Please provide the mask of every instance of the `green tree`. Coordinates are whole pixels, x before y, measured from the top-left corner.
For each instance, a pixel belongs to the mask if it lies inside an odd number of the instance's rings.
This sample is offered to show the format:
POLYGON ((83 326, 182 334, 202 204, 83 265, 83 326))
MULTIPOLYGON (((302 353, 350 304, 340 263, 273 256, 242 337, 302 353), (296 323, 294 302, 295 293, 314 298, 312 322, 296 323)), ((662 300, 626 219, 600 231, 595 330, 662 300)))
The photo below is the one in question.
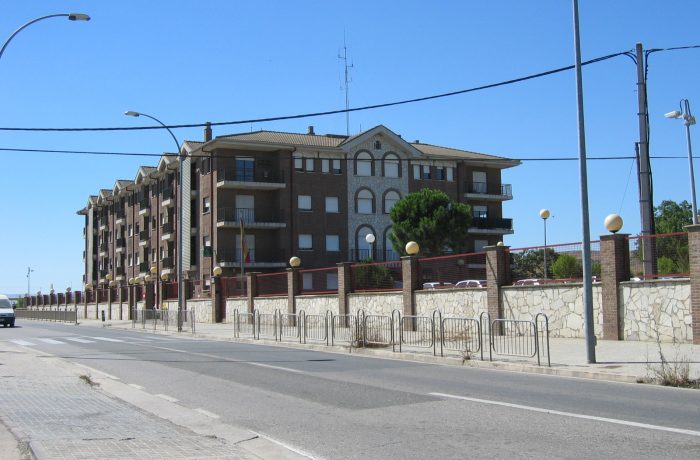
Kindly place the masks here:
POLYGON ((354 270, 353 275, 354 287, 358 290, 373 290, 390 289, 394 287, 394 279, 390 271, 387 266, 375 264, 370 260, 366 260, 361 263, 363 264, 354 270))
POLYGON ((582 264, 577 258, 569 254, 561 254, 552 265, 552 271, 555 277, 559 279, 578 278, 582 277, 582 264))
POLYGON ((471 207, 465 204, 453 201, 443 192, 430 189, 424 189, 420 191, 408 194, 396 203, 389 214, 393 224, 390 236, 393 247, 403 252, 406 243, 410 241, 416 241, 419 245, 423 254, 437 255, 442 254, 447 247, 457 252, 463 250, 468 236, 468 228, 471 223, 471 207))
MULTIPOLYGON (((670 236, 656 238, 657 271, 661 274, 678 273, 689 273, 688 245, 687 236, 670 236)), ((685 226, 692 224, 692 206, 686 201, 679 203, 669 200, 664 200, 659 206, 654 208, 654 218, 656 234, 664 234, 680 232, 685 232, 685 226)))
MULTIPOLYGON (((535 278, 544 278, 544 259, 545 249, 530 249, 522 252, 513 254, 512 266, 514 279, 535 278)), ((553 265, 559 256, 552 248, 546 248, 547 260, 548 279, 550 277, 553 265)))

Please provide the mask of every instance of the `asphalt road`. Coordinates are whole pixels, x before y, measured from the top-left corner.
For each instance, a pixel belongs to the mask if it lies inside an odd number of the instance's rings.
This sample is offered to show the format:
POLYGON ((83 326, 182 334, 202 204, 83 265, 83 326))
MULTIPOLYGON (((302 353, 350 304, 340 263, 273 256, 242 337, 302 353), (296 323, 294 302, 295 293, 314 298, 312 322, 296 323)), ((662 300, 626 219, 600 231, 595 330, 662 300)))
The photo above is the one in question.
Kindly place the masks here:
POLYGON ((230 342, 221 342, 150 334, 146 332, 23 321, 19 328, 0 330, 0 340, 31 347, 116 377, 160 397, 219 416, 221 421, 252 430, 320 458, 472 458, 476 456, 562 458, 600 457, 671 458, 700 458, 700 391, 516 373, 502 371, 438 365, 230 342))

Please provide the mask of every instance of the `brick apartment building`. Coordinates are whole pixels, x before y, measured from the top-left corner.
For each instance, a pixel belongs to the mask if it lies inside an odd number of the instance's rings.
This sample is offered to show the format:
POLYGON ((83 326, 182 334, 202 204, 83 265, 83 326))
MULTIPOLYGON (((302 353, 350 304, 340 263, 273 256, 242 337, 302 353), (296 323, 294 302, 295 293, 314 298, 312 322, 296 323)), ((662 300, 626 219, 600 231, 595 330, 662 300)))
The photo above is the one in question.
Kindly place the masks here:
MULTIPOLYGON (((241 224, 248 252, 245 271, 269 272, 283 270, 291 256, 299 256, 305 268, 334 266, 337 262, 362 260, 370 257, 379 261, 398 259, 401 254, 391 244, 389 211, 395 202, 408 193, 427 188, 442 190, 454 200, 471 204, 474 214, 467 249, 476 252, 503 239, 503 235, 513 233, 512 219, 502 217, 502 202, 512 199, 511 186, 501 183, 501 170, 518 165, 520 161, 406 140, 380 125, 356 135, 317 135, 311 126, 306 134, 266 131, 212 137, 210 127, 205 128, 204 142, 187 141, 182 146, 185 196, 183 229, 190 236, 184 240, 183 271, 189 279, 201 280, 207 284, 213 268, 218 265, 226 276, 241 272, 241 224), (371 245, 364 239, 370 232, 377 240, 371 245)), ((177 156, 165 154, 156 167, 141 166, 134 180, 117 180, 113 189, 102 189, 97 196, 90 196, 86 206, 77 213, 85 218, 84 283, 96 286, 110 282, 125 286, 130 279, 153 272, 175 281, 178 261, 178 197, 179 162, 177 156)))

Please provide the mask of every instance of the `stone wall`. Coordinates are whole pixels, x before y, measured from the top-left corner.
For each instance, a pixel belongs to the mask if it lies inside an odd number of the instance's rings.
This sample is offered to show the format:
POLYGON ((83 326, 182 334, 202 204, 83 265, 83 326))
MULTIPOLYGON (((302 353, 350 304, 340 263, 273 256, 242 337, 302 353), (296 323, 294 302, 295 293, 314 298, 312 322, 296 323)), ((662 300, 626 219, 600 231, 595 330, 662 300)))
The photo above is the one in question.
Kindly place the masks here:
MULTIPOLYGON (((532 320, 538 312, 546 314, 549 320, 550 337, 575 338, 581 338, 585 337, 583 322, 583 286, 579 283, 566 284, 507 287, 502 288, 504 315, 505 319, 532 320)), ((600 307, 602 302, 602 290, 600 284, 594 284, 592 288, 593 296, 594 331, 596 336, 602 337, 602 315, 600 307)))
MULTIPOLYGON (((207 299, 201 299, 199 300, 191 299, 186 302, 188 312, 189 311, 194 311, 195 318, 195 322, 202 323, 214 323, 212 316, 211 300, 207 299)), ((174 308, 177 309, 177 302, 174 308)))
POLYGON ((376 292, 374 293, 353 293, 348 295, 348 314, 356 315, 359 310, 364 310, 366 315, 376 315, 391 316, 393 310, 398 310, 403 312, 403 294, 400 292, 376 292))
POLYGON ((225 310, 226 308, 226 323, 233 323, 234 317, 234 313, 237 309, 239 313, 247 313, 247 299, 243 298, 237 298, 235 299, 226 299, 225 310))
POLYGON ((286 296, 282 297, 257 297, 254 302, 255 308, 259 313, 273 314, 277 309, 283 314, 287 313, 288 306, 287 302, 288 300, 286 296))
POLYGON ((688 279, 678 280, 658 280, 642 282, 631 282, 621 283, 620 287, 623 309, 622 315, 624 328, 624 340, 656 341, 657 337, 663 342, 671 342, 675 341, 692 343, 692 327, 690 307, 690 284, 688 279))
POLYGON ((433 311, 438 310, 442 312, 443 317, 456 317, 477 318, 481 312, 487 311, 486 289, 482 288, 476 289, 449 289, 429 290, 415 291, 415 296, 416 316, 431 316, 433 311))
POLYGON ((98 313, 98 305, 96 304, 87 304, 87 308, 86 319, 97 319, 98 313))
POLYGON ((325 315, 328 310, 334 315, 338 314, 338 295, 309 295, 307 296, 298 296, 296 299, 296 306, 297 312, 303 310, 308 315, 325 315))

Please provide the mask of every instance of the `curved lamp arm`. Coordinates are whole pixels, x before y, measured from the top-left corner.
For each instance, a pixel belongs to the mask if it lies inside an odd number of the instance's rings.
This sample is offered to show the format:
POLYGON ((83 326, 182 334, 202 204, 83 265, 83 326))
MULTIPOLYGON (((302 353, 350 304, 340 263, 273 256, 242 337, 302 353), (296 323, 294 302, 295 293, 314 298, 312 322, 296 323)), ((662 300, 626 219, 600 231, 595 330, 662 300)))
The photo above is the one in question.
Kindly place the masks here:
POLYGON ((17 29, 6 41, 0 50, 0 58, 1 58, 6 48, 12 39, 20 32, 27 27, 39 21, 50 18, 59 17, 66 17, 72 21, 90 21, 90 16, 80 13, 62 13, 60 14, 54 14, 41 17, 32 20, 26 23, 17 29))

